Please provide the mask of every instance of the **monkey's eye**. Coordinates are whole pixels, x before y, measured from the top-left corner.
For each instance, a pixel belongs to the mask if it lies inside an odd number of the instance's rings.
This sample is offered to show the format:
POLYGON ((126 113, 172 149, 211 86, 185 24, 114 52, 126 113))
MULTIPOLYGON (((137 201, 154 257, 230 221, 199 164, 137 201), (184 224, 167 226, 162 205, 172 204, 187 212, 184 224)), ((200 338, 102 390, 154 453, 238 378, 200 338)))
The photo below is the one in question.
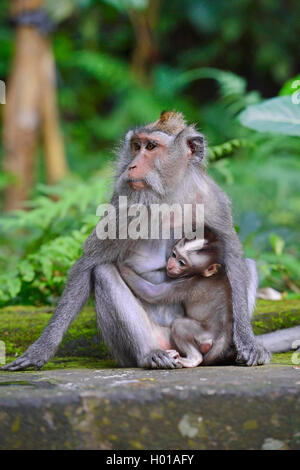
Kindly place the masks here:
POLYGON ((176 258, 176 252, 174 250, 172 253, 172 257, 176 258))
POLYGON ((154 149, 157 145, 156 143, 152 142, 148 142, 146 146, 146 149, 150 151, 154 149))
POLYGON ((133 142, 132 145, 133 149, 136 151, 140 150, 141 146, 139 142, 135 141, 137 142, 133 142))
POLYGON ((180 266, 184 266, 187 264, 181 259, 178 261, 180 266))

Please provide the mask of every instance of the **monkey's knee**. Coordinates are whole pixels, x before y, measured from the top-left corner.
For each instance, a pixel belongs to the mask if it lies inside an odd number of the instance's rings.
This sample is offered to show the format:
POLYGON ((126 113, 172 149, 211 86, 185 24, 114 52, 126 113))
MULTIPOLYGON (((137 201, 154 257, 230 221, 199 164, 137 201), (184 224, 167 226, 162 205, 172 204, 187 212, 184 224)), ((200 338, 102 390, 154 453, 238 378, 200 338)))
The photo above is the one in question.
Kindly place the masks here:
POLYGON ((179 332, 184 330, 185 328, 186 330, 186 325, 187 319, 185 318, 176 318, 172 323, 171 328, 171 332, 179 332))
POLYGON ((203 331, 201 325, 197 322, 193 320, 186 318, 179 318, 174 320, 171 326, 171 334, 175 335, 179 335, 183 337, 192 339, 196 336, 199 336, 202 332, 203 331))

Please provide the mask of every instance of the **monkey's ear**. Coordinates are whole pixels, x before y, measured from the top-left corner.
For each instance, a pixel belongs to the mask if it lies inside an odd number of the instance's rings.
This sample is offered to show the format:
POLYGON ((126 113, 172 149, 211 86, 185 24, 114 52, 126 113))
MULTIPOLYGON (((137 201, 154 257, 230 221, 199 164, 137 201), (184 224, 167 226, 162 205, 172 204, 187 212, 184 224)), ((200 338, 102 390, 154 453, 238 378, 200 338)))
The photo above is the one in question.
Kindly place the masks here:
POLYGON ((205 277, 209 277, 217 273, 221 265, 216 263, 211 265, 201 273, 205 277))
POLYGON ((187 139, 187 144, 190 151, 190 156, 196 155, 199 157, 203 158, 204 156, 204 138, 202 135, 198 134, 194 136, 189 136, 187 139))

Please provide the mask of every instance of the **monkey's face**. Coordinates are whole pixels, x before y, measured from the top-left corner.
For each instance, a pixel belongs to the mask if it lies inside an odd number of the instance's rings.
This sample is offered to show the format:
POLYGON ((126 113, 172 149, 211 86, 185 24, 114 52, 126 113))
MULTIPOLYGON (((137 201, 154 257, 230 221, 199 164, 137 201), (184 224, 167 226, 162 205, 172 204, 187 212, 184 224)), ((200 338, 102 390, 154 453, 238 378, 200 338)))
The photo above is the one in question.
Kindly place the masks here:
POLYGON ((167 274, 170 278, 174 278, 190 276, 197 274, 205 277, 209 277, 217 273, 221 265, 218 262, 218 252, 215 250, 211 251, 209 241, 204 239, 204 245, 202 249, 189 251, 187 250, 188 240, 186 245, 183 238, 174 247, 167 263, 167 274))
POLYGON ((127 181, 131 188, 139 191, 151 187, 152 178, 155 172, 158 173, 160 169, 168 164, 168 147, 170 143, 171 137, 159 132, 150 133, 142 132, 140 133, 135 133, 131 136, 130 145, 132 160, 128 166, 127 171, 127 181))
POLYGON ((171 255, 168 260, 166 269, 167 271, 167 275, 171 278, 176 278, 191 275, 191 268, 189 260, 185 254, 175 246, 172 251, 171 255))
MULTIPOLYGON (((194 164, 198 171, 205 154, 205 145, 203 136, 197 132, 193 126, 182 127, 182 123, 176 127, 168 128, 168 131, 160 130, 163 126, 156 123, 159 128, 151 128, 147 127, 131 130, 126 134, 124 144, 120 150, 119 157, 116 163, 116 170, 117 176, 114 193, 129 196, 131 204, 140 203, 148 205, 173 200, 179 203, 189 197, 188 188, 182 187, 187 171, 194 175, 194 164), (180 130, 176 135, 175 130, 180 130)), ((195 180, 191 176, 191 181, 195 180)))

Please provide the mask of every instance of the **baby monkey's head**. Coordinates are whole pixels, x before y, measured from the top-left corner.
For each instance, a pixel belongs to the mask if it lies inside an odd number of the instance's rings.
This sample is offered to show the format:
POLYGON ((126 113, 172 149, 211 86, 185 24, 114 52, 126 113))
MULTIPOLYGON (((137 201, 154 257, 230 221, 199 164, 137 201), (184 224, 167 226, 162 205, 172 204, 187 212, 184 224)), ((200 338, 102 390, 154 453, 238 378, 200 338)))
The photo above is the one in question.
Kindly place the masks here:
POLYGON ((196 274, 205 277, 209 277, 217 273, 221 266, 220 262, 221 256, 221 250, 220 243, 214 233, 205 229, 205 240, 189 240, 185 238, 181 239, 173 248, 167 263, 167 275, 172 278, 184 277, 191 276, 196 274))

